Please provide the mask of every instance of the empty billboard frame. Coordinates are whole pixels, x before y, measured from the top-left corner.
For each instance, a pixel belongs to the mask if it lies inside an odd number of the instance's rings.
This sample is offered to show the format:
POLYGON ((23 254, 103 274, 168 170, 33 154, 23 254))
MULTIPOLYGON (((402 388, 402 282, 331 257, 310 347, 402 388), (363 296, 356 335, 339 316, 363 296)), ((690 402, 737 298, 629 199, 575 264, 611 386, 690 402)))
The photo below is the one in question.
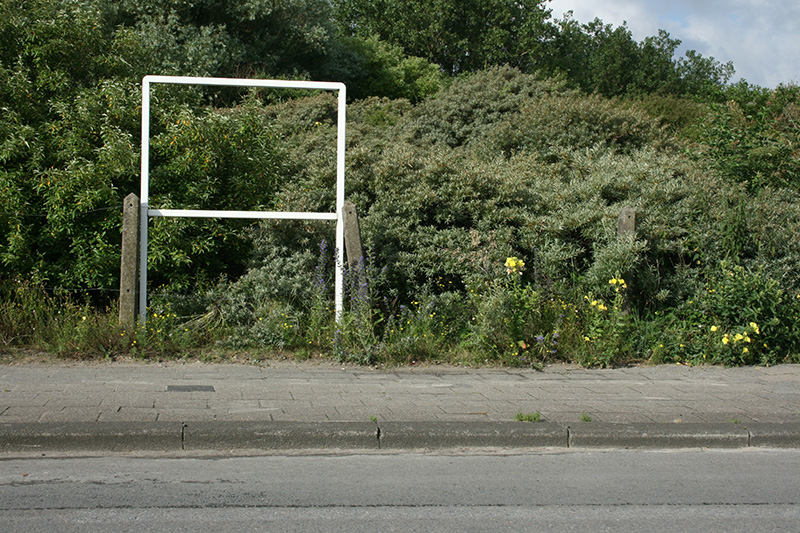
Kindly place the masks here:
POLYGON ((344 176, 345 168, 346 85, 338 82, 324 82, 223 78, 170 76, 158 76, 153 75, 142 78, 142 132, 140 211, 140 245, 139 318, 141 323, 146 322, 147 308, 147 266, 148 224, 151 217, 227 218, 254 219, 327 220, 336 221, 335 276, 335 300, 336 320, 340 319, 343 303, 343 264, 344 236, 343 213, 345 186, 344 176), (172 209, 150 209, 149 201, 150 97, 151 84, 278 88, 338 91, 336 209, 334 213, 295 212, 194 210, 172 209))

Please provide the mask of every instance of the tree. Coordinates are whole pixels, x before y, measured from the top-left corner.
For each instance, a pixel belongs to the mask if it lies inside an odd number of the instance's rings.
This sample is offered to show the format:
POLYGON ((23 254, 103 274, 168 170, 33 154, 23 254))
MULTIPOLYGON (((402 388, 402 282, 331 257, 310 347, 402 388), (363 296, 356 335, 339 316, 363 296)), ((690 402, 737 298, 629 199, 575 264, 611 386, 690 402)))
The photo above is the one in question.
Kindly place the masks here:
POLYGON ((358 37, 346 38, 342 41, 349 52, 352 60, 357 66, 352 67, 342 76, 348 87, 348 96, 357 99, 372 96, 395 98, 406 98, 414 104, 438 92, 443 87, 446 78, 437 65, 422 58, 405 55, 400 47, 381 40, 376 36, 363 39, 358 37))
POLYGON ((643 93, 677 94, 681 92, 679 74, 676 67, 675 53, 682 41, 670 37, 669 33, 660 29, 658 35, 646 37, 640 44, 640 60, 639 67, 634 74, 636 88, 643 93))
POLYGON ((689 50, 677 63, 677 70, 680 77, 684 93, 702 96, 713 99, 719 99, 722 95, 722 91, 735 72, 732 62, 720 63, 712 57, 705 57, 693 50, 689 50))
POLYGON ((589 92, 598 92, 606 96, 616 96, 630 94, 690 95, 713 99, 718 97, 733 73, 732 63, 721 64, 713 58, 706 58, 694 51, 688 51, 685 58, 675 59, 675 54, 680 42, 661 29, 658 36, 647 37, 641 42, 636 42, 632 34, 625 24, 616 28, 597 19, 589 23, 578 23, 569 12, 557 24, 557 32, 548 50, 546 71, 552 74, 565 73, 570 84, 589 92))
POLYGON ((550 11, 544 8, 546 0, 376 0, 335 0, 335 12, 340 31, 345 35, 366 38, 376 35, 382 40, 401 47, 407 55, 422 57, 441 66, 444 72, 452 75, 479 70, 489 66, 507 64, 528 70, 538 66, 545 42, 551 37, 550 11))
POLYGON ((330 2, 326 0, 277 0, 269 2, 258 0, 225 1, 221 0, 123 0, 116 2, 98 0, 108 27, 125 45, 126 53, 137 58, 135 77, 147 74, 183 74, 248 77, 257 76, 305 75, 315 78, 325 74, 331 47, 335 45, 330 2))
POLYGON ((2 0, 0 7, 3 16, 0 20, 0 108, 0 129, 5 139, 0 148, 0 259, 4 273, 44 279, 55 277, 97 285, 108 281, 107 251, 100 243, 110 243, 120 232, 107 213, 99 209, 117 196, 92 167, 100 154, 99 148, 125 141, 112 124, 117 120, 121 99, 112 102, 115 88, 99 85, 101 79, 113 77, 118 63, 107 53, 110 39, 103 31, 99 14, 88 1, 29 1, 2 0))

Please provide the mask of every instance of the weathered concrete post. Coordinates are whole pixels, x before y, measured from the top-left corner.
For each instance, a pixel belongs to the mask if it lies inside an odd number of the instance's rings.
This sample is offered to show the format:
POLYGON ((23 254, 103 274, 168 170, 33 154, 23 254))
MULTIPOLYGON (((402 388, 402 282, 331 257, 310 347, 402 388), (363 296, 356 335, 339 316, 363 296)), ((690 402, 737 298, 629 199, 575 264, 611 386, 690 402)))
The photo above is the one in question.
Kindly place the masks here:
POLYGON ((367 281, 361 237, 356 207, 354 203, 350 201, 345 201, 343 208, 344 237, 348 266, 352 275, 358 275, 359 290, 359 294, 364 297, 368 297, 369 290, 367 281))
POLYGON ((626 205, 621 211, 618 218, 618 237, 626 237, 632 241, 635 239, 636 229, 636 211, 632 208, 626 205))
MULTIPOLYGON (((632 244, 636 237, 636 211, 632 208, 626 205, 621 211, 618 217, 618 225, 617 229, 618 233, 618 237, 626 240, 632 244)), ((622 313, 627 315, 630 311, 630 299, 626 296, 623 301, 623 306, 622 313)), ((632 285, 632 280, 628 279, 626 283, 628 287, 628 293, 631 289, 632 285)))
POLYGON ((347 200, 344 204, 343 218, 345 247, 347 256, 348 264, 351 268, 363 260, 363 253, 360 230, 356 207, 354 203, 347 200))
POLYGON ((136 306, 136 287, 137 279, 140 200, 136 194, 132 193, 124 199, 122 237, 122 245, 120 279, 119 318, 120 325, 132 331, 135 326, 136 306))

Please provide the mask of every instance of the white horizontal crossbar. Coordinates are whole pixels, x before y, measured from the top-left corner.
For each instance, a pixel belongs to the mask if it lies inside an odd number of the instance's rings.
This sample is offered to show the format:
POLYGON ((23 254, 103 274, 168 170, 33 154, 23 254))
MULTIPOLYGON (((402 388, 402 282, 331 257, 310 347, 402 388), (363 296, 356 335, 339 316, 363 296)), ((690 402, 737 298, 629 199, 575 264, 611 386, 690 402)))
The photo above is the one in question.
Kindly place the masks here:
POLYGON ((225 218, 248 219, 280 219, 303 220, 326 220, 337 221, 337 213, 295 212, 244 211, 200 210, 156 209, 149 209, 147 214, 151 217, 177 217, 200 218, 225 218))
POLYGON ((153 75, 144 77, 143 82, 152 84, 154 83, 188 85, 220 86, 260 87, 273 88, 312 89, 321 90, 345 90, 345 84, 338 82, 294 81, 249 79, 198 77, 166 76, 161 76, 153 75))

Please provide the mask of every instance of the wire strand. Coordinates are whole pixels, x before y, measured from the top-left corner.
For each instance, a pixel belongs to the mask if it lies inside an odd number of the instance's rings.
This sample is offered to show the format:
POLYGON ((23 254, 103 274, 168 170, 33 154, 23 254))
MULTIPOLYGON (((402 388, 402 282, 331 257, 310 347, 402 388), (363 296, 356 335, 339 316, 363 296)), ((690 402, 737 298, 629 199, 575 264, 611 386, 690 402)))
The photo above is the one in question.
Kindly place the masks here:
MULTIPOLYGON (((33 213, 11 212, 0 212, 0 216, 15 217, 47 217, 52 213, 33 213)), ((75 213, 75 215, 81 215, 93 213, 102 211, 115 210, 119 209, 120 211, 123 209, 116 207, 102 207, 104 208, 99 208, 75 213)))

